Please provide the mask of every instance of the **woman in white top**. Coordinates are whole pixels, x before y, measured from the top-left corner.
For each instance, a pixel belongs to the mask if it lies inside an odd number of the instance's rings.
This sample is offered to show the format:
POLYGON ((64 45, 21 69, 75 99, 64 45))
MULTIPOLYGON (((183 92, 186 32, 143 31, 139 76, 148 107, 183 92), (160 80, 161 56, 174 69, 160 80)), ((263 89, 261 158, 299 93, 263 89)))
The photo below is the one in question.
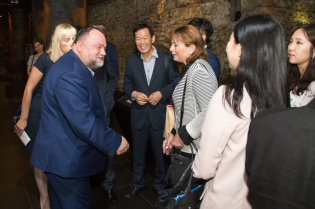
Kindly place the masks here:
POLYGON ((35 63, 38 58, 44 51, 44 43, 41 39, 37 39, 34 43, 34 48, 37 53, 35 55, 31 55, 29 58, 27 65, 27 75, 29 76, 32 69, 31 68, 35 63))
POLYGON ((295 27, 291 33, 290 43, 288 46, 288 82, 290 93, 290 103, 291 107, 298 107, 307 105, 315 96, 315 47, 315 24, 307 24, 295 27))
POLYGON ((286 107, 288 102, 286 86, 287 77, 285 35, 282 27, 278 21, 272 17, 267 15, 256 15, 245 18, 236 24, 226 48, 227 55, 230 67, 235 73, 229 84, 225 86, 221 86, 213 96, 207 110, 204 122, 201 128, 201 138, 198 151, 192 168, 194 172, 195 177, 207 180, 202 197, 201 209, 209 208, 214 209, 247 209, 252 207, 249 197, 249 191, 246 180, 245 165, 245 155, 249 125, 255 114, 267 109, 286 107))

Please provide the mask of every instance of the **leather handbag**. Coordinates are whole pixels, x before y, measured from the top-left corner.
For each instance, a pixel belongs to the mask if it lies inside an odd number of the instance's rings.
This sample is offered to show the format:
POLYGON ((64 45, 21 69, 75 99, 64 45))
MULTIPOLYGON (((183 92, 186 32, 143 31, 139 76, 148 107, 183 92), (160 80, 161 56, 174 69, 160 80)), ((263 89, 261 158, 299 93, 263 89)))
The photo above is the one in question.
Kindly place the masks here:
POLYGON ((204 185, 200 184, 193 184, 192 182, 193 172, 191 169, 193 162, 191 162, 187 167, 184 172, 183 172, 179 182, 172 188, 164 190, 158 192, 156 202, 154 206, 155 209, 191 209, 198 209, 200 206, 201 202, 200 198, 202 194, 204 189, 204 185), (189 173, 189 181, 187 185, 188 186, 179 186, 182 185, 184 180, 189 173))
MULTIPOLYGON (((180 150, 177 150, 179 154, 174 154, 173 148, 170 153, 171 158, 171 162, 166 175, 165 180, 167 184, 168 185, 172 187, 178 183, 180 178, 187 167, 193 160, 194 153, 193 146, 197 152, 197 148, 196 146, 193 142, 189 145, 191 148, 191 154, 192 152, 191 158, 186 157, 182 155, 181 154, 180 150)), ((184 108, 185 94, 186 90, 187 78, 186 78, 183 92, 182 101, 181 111, 180 122, 180 128, 182 125, 183 116, 184 112, 184 108)), ((182 181, 182 185, 181 186, 187 185, 188 181, 188 177, 182 181)))
POLYGON ((186 157, 182 155, 181 154, 179 150, 177 151, 180 153, 176 154, 174 153, 173 149, 171 150, 170 155, 171 160, 167 173, 165 177, 165 180, 168 186, 174 187, 175 185, 180 184, 180 186, 186 186, 188 183, 188 177, 190 176, 183 177, 182 175, 184 172, 194 159, 194 151, 193 146, 197 151, 197 148, 193 141, 189 146, 191 147, 191 151, 192 153, 191 158, 186 157), (183 179, 180 181, 181 177, 183 179))

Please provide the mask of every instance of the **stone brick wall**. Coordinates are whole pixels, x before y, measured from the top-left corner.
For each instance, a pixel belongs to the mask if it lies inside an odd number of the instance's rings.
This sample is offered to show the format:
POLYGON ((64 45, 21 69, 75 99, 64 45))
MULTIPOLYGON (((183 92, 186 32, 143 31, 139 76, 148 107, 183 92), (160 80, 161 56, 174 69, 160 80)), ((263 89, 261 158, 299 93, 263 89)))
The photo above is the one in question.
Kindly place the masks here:
MULTIPOLYGON (((103 22, 106 26, 107 32, 107 39, 116 45, 119 61, 119 73, 120 77, 118 89, 122 91, 122 85, 125 66, 127 57, 136 52, 132 30, 139 23, 148 23, 154 27, 156 38, 155 46, 159 49, 168 52, 170 46, 168 36, 170 31, 188 23, 194 17, 201 17, 211 21, 214 27, 214 33, 209 44, 209 48, 219 57, 221 68, 220 85, 227 82, 230 74, 233 74, 229 67, 226 55, 225 48, 233 28, 236 23, 230 21, 230 0, 88 0, 88 24, 103 22)), ((283 26, 287 34, 296 25, 308 22, 314 22, 315 18, 315 0, 241 0, 242 14, 242 18, 256 14, 269 14, 275 17, 283 26)))
POLYGON ((276 18, 282 25, 287 35, 287 40, 290 32, 295 26, 308 23, 315 23, 315 0, 241 0, 242 12, 242 18, 256 14, 268 14, 276 18))
POLYGON ((170 31, 188 23, 194 17, 202 17, 212 22, 214 27, 214 33, 212 37, 212 41, 209 45, 210 49, 217 55, 220 61, 222 70, 222 75, 220 79, 224 82, 230 71, 225 52, 225 47, 229 37, 233 25, 229 19, 229 4, 227 0, 214 0, 210 1, 206 0, 119 0, 102 2, 95 0, 88 4, 88 24, 103 22, 105 23, 107 32, 107 40, 115 44, 117 48, 117 52, 119 59, 119 70, 120 80, 117 88, 122 91, 122 81, 127 57, 136 52, 136 48, 132 32, 133 28, 139 23, 148 23, 154 27, 156 39, 155 46, 159 49, 168 52, 170 45, 168 39, 168 35, 170 31))

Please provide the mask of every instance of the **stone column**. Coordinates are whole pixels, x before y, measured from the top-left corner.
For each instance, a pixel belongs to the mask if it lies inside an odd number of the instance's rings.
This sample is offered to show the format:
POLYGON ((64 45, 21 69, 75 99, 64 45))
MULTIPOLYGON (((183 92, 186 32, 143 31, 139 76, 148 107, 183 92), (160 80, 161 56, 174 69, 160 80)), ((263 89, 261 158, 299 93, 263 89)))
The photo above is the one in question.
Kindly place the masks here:
POLYGON ((43 39, 47 47, 50 43, 52 34, 56 26, 61 23, 68 23, 75 27, 82 27, 86 26, 87 22, 87 12, 86 0, 32 0, 33 20, 34 34, 34 38, 39 38, 43 39))
POLYGON ((18 8, 12 8, 8 17, 8 26, 9 34, 8 38, 9 48, 9 68, 7 76, 14 78, 21 78, 27 76, 26 71, 26 46, 28 41, 29 31, 28 11, 18 8))

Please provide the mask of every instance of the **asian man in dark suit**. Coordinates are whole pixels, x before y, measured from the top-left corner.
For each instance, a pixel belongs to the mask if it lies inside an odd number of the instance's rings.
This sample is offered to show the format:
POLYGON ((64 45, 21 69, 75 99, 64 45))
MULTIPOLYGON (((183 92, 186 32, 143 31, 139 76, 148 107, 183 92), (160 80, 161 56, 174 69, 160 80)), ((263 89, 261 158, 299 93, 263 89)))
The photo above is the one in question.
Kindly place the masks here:
POLYGON ((178 68, 171 55, 158 50, 152 45, 155 40, 153 29, 148 24, 139 24, 134 28, 133 33, 136 45, 139 51, 128 58, 126 64, 123 88, 127 96, 132 102, 131 115, 131 119, 133 146, 133 181, 131 190, 125 194, 125 198, 134 198, 145 186, 144 172, 145 168, 145 156, 147 148, 147 141, 151 141, 154 156, 156 163, 154 181, 153 186, 156 191, 163 190, 166 185, 165 179, 166 169, 162 149, 164 125, 165 125, 166 106, 168 103, 173 91, 172 86, 173 81, 178 75, 178 68), (165 70, 165 55, 168 61, 168 71, 165 70))
POLYGON ((246 160, 245 167, 247 175, 247 182, 253 198, 253 208, 270 208, 285 209, 308 208, 315 208, 315 168, 314 164, 315 160, 315 98, 308 105, 297 108, 286 108, 263 111, 255 116, 250 125, 246 150, 246 160))
POLYGON ((129 145, 125 138, 115 132, 107 126, 106 115, 106 110, 95 79, 93 70, 97 69, 103 65, 105 53, 106 41, 103 30, 95 26, 89 26, 81 29, 78 33, 71 50, 60 58, 52 67, 46 77, 43 90, 42 101, 42 115, 40 125, 31 159, 31 163, 38 168, 44 171, 47 176, 51 186, 51 209, 63 208, 72 209, 83 208, 85 209, 92 208, 92 195, 88 177, 104 170, 106 155, 122 154, 128 150, 129 145))

